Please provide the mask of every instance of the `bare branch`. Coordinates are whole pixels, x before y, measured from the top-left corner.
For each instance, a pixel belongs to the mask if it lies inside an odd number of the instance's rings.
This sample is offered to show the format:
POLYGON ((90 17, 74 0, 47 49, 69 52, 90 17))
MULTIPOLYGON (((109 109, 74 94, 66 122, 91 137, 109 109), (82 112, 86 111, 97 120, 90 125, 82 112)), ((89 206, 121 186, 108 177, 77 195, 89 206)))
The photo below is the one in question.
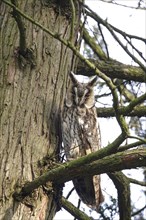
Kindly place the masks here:
POLYGON ((66 197, 67 200, 75 189, 74 186, 69 192, 66 197))
POLYGON ((140 104, 146 100, 146 93, 142 95, 137 98, 136 98, 130 102, 128 106, 124 107, 124 111, 128 113, 130 113, 136 106, 140 104))
POLYGON ((62 207, 72 215, 79 220, 89 220, 94 219, 89 217, 85 214, 85 213, 81 211, 70 202, 63 197, 62 197, 61 201, 62 207))
POLYGON ((143 186, 146 186, 146 182, 140 181, 137 180, 132 178, 128 178, 130 182, 131 183, 143 186))
POLYGON ((104 20, 100 17, 86 5, 84 3, 84 6, 86 9, 85 8, 87 16, 89 16, 99 23, 100 23, 107 28, 113 37, 125 51, 137 64, 139 64, 140 67, 145 71, 146 71, 146 67, 130 52, 127 47, 127 46, 124 45, 115 33, 112 27, 112 25, 111 25, 105 20, 104 20))
POLYGON ((102 37, 106 51, 108 59, 109 59, 109 53, 108 48, 104 35, 102 31, 102 29, 99 23, 98 22, 98 27, 102 37))
POLYGON ((136 51, 138 55, 142 58, 145 63, 146 61, 146 60, 141 51, 140 51, 132 44, 131 39, 130 41, 126 35, 124 38, 129 44, 132 48, 132 49, 136 51))
POLYGON ((146 204, 144 207, 133 213, 132 213, 131 217, 132 215, 132 217, 137 215, 143 211, 144 211, 145 208, 146 210, 146 204))
POLYGON ((128 178, 121 172, 116 172, 112 173, 108 173, 108 175, 112 180, 113 181, 118 193, 118 203, 119 209, 120 219, 128 220, 131 219, 131 211, 130 194, 130 183, 128 178))
POLYGON ((70 0, 72 12, 72 16, 71 25, 70 37, 69 41, 72 42, 74 34, 75 18, 75 8, 73 0, 70 0))
POLYGON ((127 34, 129 33, 124 32, 116 27, 110 24, 110 25, 113 29, 114 30, 119 33, 125 37, 127 37, 131 39, 134 39, 139 40, 145 43, 146 45, 146 39, 138 36, 127 34))
MULTIPOLYGON (((14 18, 17 23, 19 31, 20 37, 19 44, 20 48, 20 52, 22 55, 26 53, 27 48, 26 43, 26 32, 24 24, 20 15, 15 8, 13 8, 13 12, 12 13, 14 18)), ((19 5, 17 3, 17 0, 11 0, 11 1, 15 6, 19 5)))
POLYGON ((90 173, 90 175, 100 174, 102 173, 113 172, 125 169, 135 168, 137 167, 146 166, 146 149, 131 150, 131 151, 116 153, 98 160, 96 160, 104 149, 102 149, 95 153, 92 153, 88 155, 67 163, 62 164, 55 168, 45 173, 31 182, 27 183, 19 192, 14 192, 13 196, 16 200, 21 201, 34 190, 40 186, 45 184, 46 182, 51 181, 55 183, 60 184, 73 179, 74 178, 81 176, 85 176, 90 173), (89 161, 94 161, 90 163, 89 161), (63 174, 65 173, 66 175, 63 174))
POLYGON ((119 147, 118 152, 127 150, 133 148, 137 147, 141 145, 143 145, 143 141, 138 141, 127 145, 121 146, 119 147))
POLYGON ((89 34, 86 28, 84 26, 83 31, 83 38, 87 44, 91 47, 95 54, 102 60, 107 60, 108 57, 106 55, 101 48, 89 34))
MULTIPOLYGON (((90 58, 90 60, 99 70, 112 79, 116 78, 120 79, 131 80, 138 82, 146 82, 146 75, 144 71, 141 68, 134 66, 123 64, 115 60, 101 61, 91 60, 90 58)), ((95 75, 95 71, 94 71, 82 62, 81 61, 78 63, 77 70, 77 74, 80 75, 84 75, 89 77, 95 75)), ((100 58, 103 58, 102 53, 99 52, 98 55, 102 57, 100 58)), ((103 59, 106 60, 106 58, 103 59)), ((98 53, 98 50, 97 51, 98 53)))
MULTIPOLYGON (((119 113, 123 115, 124 116, 134 117, 136 116, 140 118, 141 117, 145 117, 146 115, 146 107, 144 106, 136 106, 131 112, 127 112, 125 108, 126 107, 120 107, 119 109, 119 113)), ((113 108, 97 108, 97 113, 98 117, 102 117, 106 118, 109 117, 113 117, 115 116, 115 112, 113 108)))
POLYGON ((146 144, 146 139, 135 136, 133 136, 130 135, 126 137, 128 138, 135 139, 140 141, 144 144, 146 144))
POLYGON ((139 5, 138 3, 137 7, 130 6, 123 4, 118 3, 114 0, 107 0, 109 1, 105 0, 98 0, 106 3, 113 3, 111 4, 116 5, 128 8, 136 10, 135 9, 145 10, 146 8, 146 7, 141 7, 140 3, 139 5))

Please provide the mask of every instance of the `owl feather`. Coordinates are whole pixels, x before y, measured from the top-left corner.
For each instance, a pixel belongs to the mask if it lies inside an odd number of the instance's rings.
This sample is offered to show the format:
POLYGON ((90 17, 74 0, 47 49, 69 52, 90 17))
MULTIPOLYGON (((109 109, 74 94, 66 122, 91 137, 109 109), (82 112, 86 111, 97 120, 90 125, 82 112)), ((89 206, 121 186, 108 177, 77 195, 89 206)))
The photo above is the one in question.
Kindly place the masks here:
MULTIPOLYGON (((89 154, 89 153, 94 152, 100 149, 101 144, 100 143, 100 133, 95 106, 94 95, 94 87, 97 81, 97 77, 92 78, 88 83, 79 83, 72 71, 70 74, 70 85, 67 92, 64 108, 63 114, 62 129, 62 133, 65 153, 68 161, 76 159, 89 154)), ((100 182, 100 175, 91 176, 88 172, 86 177, 79 177, 74 179, 73 183, 78 194, 81 200, 91 208, 97 210, 100 204, 103 200, 103 196, 101 191, 100 182)))

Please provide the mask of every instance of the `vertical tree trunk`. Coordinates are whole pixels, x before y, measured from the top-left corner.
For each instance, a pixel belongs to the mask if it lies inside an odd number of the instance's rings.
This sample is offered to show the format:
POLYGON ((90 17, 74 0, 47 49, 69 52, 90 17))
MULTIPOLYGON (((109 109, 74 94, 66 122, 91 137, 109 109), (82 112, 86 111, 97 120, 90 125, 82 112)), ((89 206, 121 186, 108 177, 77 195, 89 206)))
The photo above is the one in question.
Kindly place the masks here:
MULTIPOLYGON (((12 17, 12 8, 4 3, 0 3, 1 15, 1 31, 0 46, 1 50, 0 93, 0 182, 0 219, 24 219, 52 219, 57 209, 56 195, 51 192, 47 195, 42 186, 22 203, 13 200, 12 194, 21 186, 28 181, 32 180, 38 176, 43 172, 42 160, 50 156, 59 160, 58 153, 58 149, 61 142, 60 137, 59 123, 60 114, 63 104, 66 88, 67 74, 70 70, 73 56, 72 52, 58 41, 50 36, 35 25, 22 17, 21 18, 25 26, 24 29, 26 32, 26 45, 27 49, 24 55, 20 48, 20 37, 18 25, 14 13, 12 17)), ((68 17, 66 5, 56 5, 54 1, 30 1, 20 1, 18 7, 25 13, 55 33, 60 34, 63 38, 68 39, 70 34, 70 20, 68 17)))

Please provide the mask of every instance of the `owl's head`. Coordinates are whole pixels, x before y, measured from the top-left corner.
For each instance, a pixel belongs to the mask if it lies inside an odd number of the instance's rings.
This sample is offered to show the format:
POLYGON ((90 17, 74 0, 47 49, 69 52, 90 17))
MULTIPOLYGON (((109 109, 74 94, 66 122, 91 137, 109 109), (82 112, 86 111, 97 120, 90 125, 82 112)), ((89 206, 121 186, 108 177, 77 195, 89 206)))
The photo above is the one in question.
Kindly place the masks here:
POLYGON ((67 92, 66 101, 66 105, 67 107, 76 106, 82 108, 87 108, 89 109, 93 107, 95 103, 94 98, 94 90, 93 92, 94 86, 95 86, 97 81, 97 77, 92 78, 88 83, 80 83, 76 78, 74 73, 72 71, 70 74, 71 84, 67 92))

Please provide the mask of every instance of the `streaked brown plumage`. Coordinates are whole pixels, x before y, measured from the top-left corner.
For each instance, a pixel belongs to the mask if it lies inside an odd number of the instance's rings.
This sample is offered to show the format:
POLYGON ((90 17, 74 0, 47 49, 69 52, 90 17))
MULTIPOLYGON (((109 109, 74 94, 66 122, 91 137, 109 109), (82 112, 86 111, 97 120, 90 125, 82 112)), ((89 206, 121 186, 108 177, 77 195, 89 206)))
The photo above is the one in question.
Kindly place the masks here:
MULTIPOLYGON (((95 151, 99 150, 101 145, 100 142, 100 133, 98 124, 97 119, 96 110, 94 106, 94 93, 93 89, 97 80, 96 76, 87 83, 79 83, 74 75, 71 71, 70 77, 71 81, 67 94, 64 107, 63 115, 62 128, 63 132, 62 133, 65 153, 68 161, 79 158, 88 154, 95 151)), ((91 208, 97 210, 100 204, 103 200, 103 198, 100 186, 100 175, 91 176, 87 174, 87 176, 83 178, 83 177, 78 178, 73 180, 74 185, 77 192, 81 200, 91 208)))

